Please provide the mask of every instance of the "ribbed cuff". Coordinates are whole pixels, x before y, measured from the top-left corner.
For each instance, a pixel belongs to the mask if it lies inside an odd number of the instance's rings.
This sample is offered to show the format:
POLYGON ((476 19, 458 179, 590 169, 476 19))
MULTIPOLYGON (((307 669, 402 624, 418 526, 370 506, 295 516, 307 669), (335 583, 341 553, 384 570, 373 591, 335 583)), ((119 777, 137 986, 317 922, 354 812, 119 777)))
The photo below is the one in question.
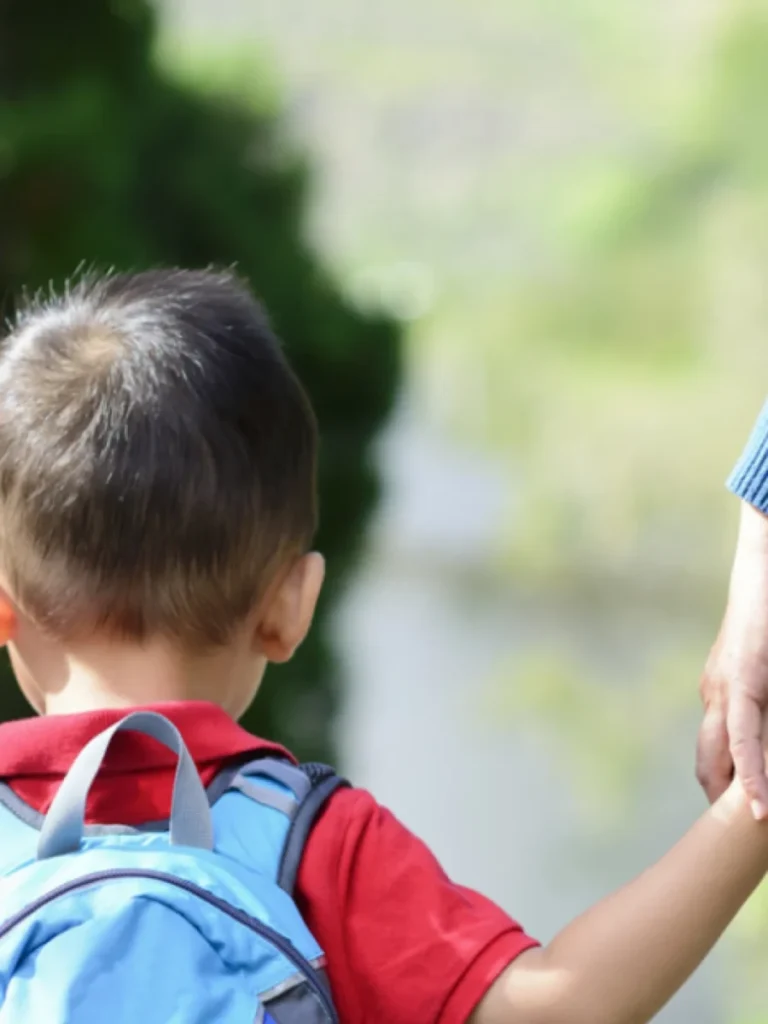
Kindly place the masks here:
POLYGON ((727 487, 737 496, 755 507, 763 513, 768 513, 768 402, 766 402, 749 439, 748 443, 727 482, 727 487))

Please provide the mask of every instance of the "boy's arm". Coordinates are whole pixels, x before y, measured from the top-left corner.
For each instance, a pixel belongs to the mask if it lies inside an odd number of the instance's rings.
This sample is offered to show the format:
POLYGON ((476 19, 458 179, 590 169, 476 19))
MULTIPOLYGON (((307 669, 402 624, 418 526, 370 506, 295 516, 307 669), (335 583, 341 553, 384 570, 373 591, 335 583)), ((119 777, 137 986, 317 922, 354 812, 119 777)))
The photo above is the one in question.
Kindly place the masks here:
POLYGON ((664 858, 627 886, 597 904, 564 929, 547 948, 525 952, 498 978, 471 1018, 471 1024, 641 1024, 651 1019, 696 969, 768 869, 768 825, 754 821, 740 786, 735 783, 664 858))

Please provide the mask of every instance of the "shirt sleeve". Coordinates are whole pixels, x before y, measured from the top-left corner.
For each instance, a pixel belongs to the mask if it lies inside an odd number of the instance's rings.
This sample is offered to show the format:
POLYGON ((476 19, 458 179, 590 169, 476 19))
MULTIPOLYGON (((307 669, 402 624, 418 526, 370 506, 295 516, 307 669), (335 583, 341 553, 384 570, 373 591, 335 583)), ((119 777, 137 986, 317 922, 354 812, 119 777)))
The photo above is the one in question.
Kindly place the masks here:
POLYGON ((310 836, 298 878, 297 900, 308 924, 326 954, 330 981, 341 1019, 352 1024, 463 1024, 499 975, 521 952, 537 945, 516 922, 490 900, 450 881, 428 848, 363 790, 341 790, 336 794, 310 836))
POLYGON ((744 450, 727 482, 727 486, 734 494, 755 507, 762 512, 768 514, 768 402, 766 402, 744 450))

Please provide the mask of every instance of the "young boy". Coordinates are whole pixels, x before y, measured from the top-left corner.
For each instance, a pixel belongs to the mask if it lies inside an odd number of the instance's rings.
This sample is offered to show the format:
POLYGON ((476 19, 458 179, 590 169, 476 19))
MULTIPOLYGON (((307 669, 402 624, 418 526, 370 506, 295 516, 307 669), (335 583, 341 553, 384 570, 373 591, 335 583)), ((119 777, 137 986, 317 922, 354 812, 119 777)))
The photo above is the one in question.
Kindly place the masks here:
MULTIPOLYGON (((315 523, 316 428, 311 408, 253 297, 227 273, 157 271, 92 280, 23 313, 0 353, 0 626, 20 687, 40 717, 0 727, 0 778, 30 807, 45 812, 79 750, 132 708, 158 710, 178 727, 206 784, 225 766, 261 752, 289 755, 235 724, 255 696, 267 664, 288 660, 308 631, 323 579, 323 559, 310 549, 315 523)), ((755 822, 736 783, 672 850, 645 874, 571 923, 543 949, 496 905, 447 879, 429 851, 368 794, 348 787, 335 792, 309 838, 298 876, 297 903, 326 956, 333 995, 343 1024, 636 1024, 650 1019, 695 969, 768 869, 768 826, 755 822)), ((150 740, 130 732, 119 737, 89 795, 88 821, 136 824, 168 816, 174 760, 150 740)))

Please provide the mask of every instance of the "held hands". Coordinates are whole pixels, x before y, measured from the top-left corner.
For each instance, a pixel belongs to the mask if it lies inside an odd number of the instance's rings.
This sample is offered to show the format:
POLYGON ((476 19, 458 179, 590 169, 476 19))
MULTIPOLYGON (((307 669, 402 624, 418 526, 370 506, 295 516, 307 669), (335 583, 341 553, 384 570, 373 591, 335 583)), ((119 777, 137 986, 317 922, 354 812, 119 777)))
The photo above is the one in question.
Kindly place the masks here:
POLYGON ((716 800, 727 788, 735 771, 750 802, 754 816, 759 819, 768 818, 768 781, 764 752, 768 706, 768 517, 744 502, 736 554, 733 566, 727 607, 720 633, 707 662, 699 689, 706 711, 699 735, 697 755, 697 777, 711 802, 716 800))

